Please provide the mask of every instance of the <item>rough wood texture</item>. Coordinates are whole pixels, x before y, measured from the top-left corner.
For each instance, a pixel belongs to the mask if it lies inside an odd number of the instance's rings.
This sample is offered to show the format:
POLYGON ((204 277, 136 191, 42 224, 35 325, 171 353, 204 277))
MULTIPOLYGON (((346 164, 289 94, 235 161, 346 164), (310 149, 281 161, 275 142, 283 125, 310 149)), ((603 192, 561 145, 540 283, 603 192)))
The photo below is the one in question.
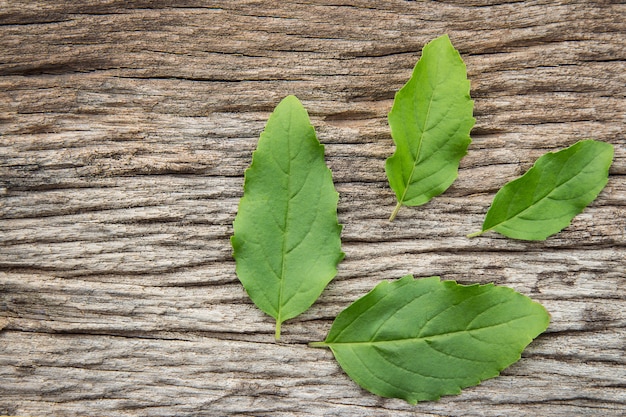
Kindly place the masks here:
POLYGON ((626 414, 626 236, 626 97, 626 5, 608 1, 519 2, 489 1, 264 1, 54 1, 0 0, 0 328, 0 414, 77 416, 308 415, 345 416, 471 415, 614 416, 626 414), (339 368, 329 351, 307 348, 306 342, 323 339, 335 315, 381 280, 409 274, 472 282, 505 284, 543 303, 553 316, 549 330, 530 345, 519 362, 497 377, 455 396, 411 406, 399 400, 378 398, 358 388, 339 368), (309 110, 340 194, 339 212, 346 256, 338 275, 309 312, 284 324, 281 344, 273 341, 273 321, 253 306, 235 276, 229 241, 245 170, 270 110, 287 94, 296 94, 309 110), (462 161, 459 178, 445 194, 418 208, 403 208, 394 223, 386 221, 396 202, 384 175, 384 161, 393 150, 386 119, 394 94, 408 78, 425 42, 447 32, 467 63, 477 121, 468 155, 462 161), (589 137, 615 144, 616 152, 608 187, 566 230, 544 242, 526 243, 491 234, 470 240, 463 236, 477 230, 497 188, 527 170, 539 155, 589 137))

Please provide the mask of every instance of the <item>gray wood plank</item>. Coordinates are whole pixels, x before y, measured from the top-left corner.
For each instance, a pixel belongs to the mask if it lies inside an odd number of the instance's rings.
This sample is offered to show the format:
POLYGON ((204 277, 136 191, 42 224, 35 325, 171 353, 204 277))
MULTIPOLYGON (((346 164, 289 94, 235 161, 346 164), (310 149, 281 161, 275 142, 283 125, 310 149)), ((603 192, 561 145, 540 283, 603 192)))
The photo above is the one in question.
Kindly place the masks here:
POLYGON ((0 415, 121 415, 428 416, 625 415, 626 283, 626 115, 626 5, 608 1, 518 2, 491 1, 389 2, 157 1, 0 1, 0 394, 0 415), (379 398, 359 388, 342 372, 329 351, 307 348, 307 342, 323 339, 337 313, 381 281, 409 274, 509 286, 543 303, 552 315, 551 325, 504 374, 454 396, 411 406, 399 400, 379 398), (274 321, 254 307, 236 278, 229 240, 247 165, 270 111, 287 94, 296 94, 308 109, 340 195, 339 212, 345 258, 335 279, 309 311, 283 325, 281 343, 273 342, 274 321), (425 42, 447 32, 467 64, 477 120, 468 155, 462 160, 458 179, 446 193, 421 207, 402 208, 393 224, 387 221, 396 201, 384 174, 384 160, 394 151, 386 118, 395 92, 406 82, 425 42), (470 240, 465 235, 478 229, 496 190, 527 170, 539 156, 590 137, 614 144, 615 156, 608 184, 597 199, 562 232, 543 242, 517 242, 492 233, 470 240))

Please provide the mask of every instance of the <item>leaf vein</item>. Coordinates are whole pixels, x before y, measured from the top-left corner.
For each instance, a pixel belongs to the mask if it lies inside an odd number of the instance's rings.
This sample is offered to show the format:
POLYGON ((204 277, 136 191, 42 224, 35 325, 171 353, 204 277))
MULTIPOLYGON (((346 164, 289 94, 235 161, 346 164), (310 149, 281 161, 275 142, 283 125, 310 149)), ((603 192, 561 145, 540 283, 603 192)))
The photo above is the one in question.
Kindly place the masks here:
POLYGON ((469 297, 461 301, 460 303, 456 304, 452 304, 444 309, 438 312, 427 320, 421 327, 420 331, 417 336, 419 338, 430 337, 428 336, 424 336, 423 333, 424 329, 434 320, 442 314, 443 314, 450 309, 455 307, 464 302, 466 302, 476 297, 481 294, 474 294, 469 297))
MULTIPOLYGON (((376 305, 383 301, 387 297, 391 296, 392 292, 386 294, 365 310, 364 310, 355 317, 334 337, 334 340, 340 338, 343 333, 356 322, 357 322, 360 317, 365 314, 370 310, 376 305)), ((331 343, 337 343, 335 342, 328 342, 331 343)), ((343 342, 338 342, 341 343, 343 342)))
POLYGON ((456 380, 459 378, 449 377, 443 377, 428 375, 419 372, 415 370, 403 367, 390 360, 383 355, 379 350, 375 349, 376 354, 384 361, 398 369, 402 370, 414 375, 425 378, 430 379, 436 379, 456 380))
POLYGON ((321 211, 317 209, 319 205, 319 201, 321 200, 322 196, 322 187, 319 187, 318 191, 319 193, 319 198, 315 202, 316 205, 314 209, 315 215, 314 219, 308 224, 308 228, 306 232, 302 238, 298 240, 295 245, 287 249, 285 255, 289 254, 303 243, 314 229, 314 227, 317 223, 321 211))
POLYGON ((274 164, 284 175, 288 177, 289 175, 289 170, 286 171, 281 165, 277 158, 276 152, 269 152, 269 153, 271 156, 270 160, 274 163, 274 164))
MULTIPOLYGON (((434 347, 433 342, 427 339, 425 341, 429 348, 435 351, 444 355, 452 358, 471 362, 478 363, 493 363, 493 361, 487 360, 482 360, 470 358, 454 355, 448 352, 445 352, 434 347)), ((481 343, 488 343, 486 342, 482 342, 481 340, 481 343)))
POLYGON ((354 349, 350 349, 353 354, 361 364, 366 371, 375 378, 380 381, 395 389, 403 392, 407 394, 411 393, 410 391, 402 387, 383 378, 370 369, 367 365, 367 361, 364 361, 354 349))
POLYGON ((388 313, 388 317, 384 320, 379 325, 372 336, 371 336, 370 340, 373 341, 388 321, 394 318, 393 316, 398 313, 402 310, 411 306, 415 302, 419 300, 423 297, 427 295, 432 293, 432 291, 429 291, 420 295, 412 300, 408 303, 404 305, 396 306, 396 309, 393 311, 388 313))

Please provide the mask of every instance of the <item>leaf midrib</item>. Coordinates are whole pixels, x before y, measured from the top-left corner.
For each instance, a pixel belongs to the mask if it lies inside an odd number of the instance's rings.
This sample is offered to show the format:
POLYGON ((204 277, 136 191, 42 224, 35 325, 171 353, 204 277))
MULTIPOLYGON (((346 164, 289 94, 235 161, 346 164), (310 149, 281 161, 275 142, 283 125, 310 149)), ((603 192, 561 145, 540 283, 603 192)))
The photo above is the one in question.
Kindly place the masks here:
POLYGON ((275 335, 277 341, 280 337, 280 331, 282 319, 283 296, 285 283, 285 259, 287 255, 286 251, 287 239, 287 235, 289 231, 289 213, 292 201, 291 188, 291 167, 292 163, 291 152, 291 137, 292 113, 290 112, 286 129, 287 133, 287 151, 288 159, 286 176, 287 174, 287 193, 288 197, 286 205, 284 221, 284 231, 281 246, 281 269, 279 291, 277 311, 275 335))
MULTIPOLYGON (((428 108, 426 114, 422 128, 421 128, 418 146, 415 159, 413 165, 412 170, 406 183, 404 191, 400 200, 398 202, 403 205, 408 191, 412 182, 412 179, 415 172, 416 168, 420 161, 421 154, 421 150, 428 120, 429 119, 436 88, 438 83, 433 86, 430 95, 428 108)), ((439 61, 437 61, 437 65, 439 65, 439 61)))
POLYGON ((443 339, 447 337, 462 333, 467 333, 471 334, 473 332, 506 325, 519 320, 523 320, 538 314, 531 314, 529 315, 521 316, 505 322, 496 324, 473 329, 466 329, 450 332, 424 336, 419 336, 387 340, 362 341, 346 342, 324 342, 326 346, 340 345, 344 346, 351 345, 380 345, 398 343, 415 343, 421 341, 431 341, 439 339, 443 339))

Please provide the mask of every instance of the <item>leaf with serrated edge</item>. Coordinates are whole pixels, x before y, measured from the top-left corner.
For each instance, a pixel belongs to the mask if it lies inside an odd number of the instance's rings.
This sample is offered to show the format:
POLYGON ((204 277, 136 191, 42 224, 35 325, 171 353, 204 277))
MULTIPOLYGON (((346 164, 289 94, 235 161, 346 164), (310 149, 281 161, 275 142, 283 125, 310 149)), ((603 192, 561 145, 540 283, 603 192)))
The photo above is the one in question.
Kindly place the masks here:
POLYGON ((539 158, 531 169, 521 177, 508 183, 498 191, 486 216, 481 231, 468 235, 474 237, 492 229, 510 238, 526 240, 543 240, 567 227, 575 216, 596 198, 608 181, 608 173, 613 157, 613 148, 610 144, 593 140, 584 140, 556 153, 548 153, 539 158))
POLYGON ((270 117, 260 138, 250 166, 245 172, 244 191, 233 226, 234 234, 231 239, 238 277, 254 303, 263 311, 276 319, 276 340, 280 337, 281 323, 302 313, 312 305, 337 272, 337 266, 343 257, 340 239, 341 228, 337 219, 338 194, 334 187, 331 173, 324 161, 324 147, 317 139, 306 110, 295 96, 288 96, 280 102, 270 117))
POLYGON ((414 405, 419 401, 436 400, 443 395, 458 394, 462 388, 479 384, 482 380, 498 376, 500 371, 519 360, 522 350, 549 325, 549 316, 544 307, 510 288, 488 284, 460 285, 453 281, 440 281, 439 276, 415 280, 410 274, 399 280, 381 283, 338 315, 325 341, 311 343, 311 347, 329 347, 345 372, 362 387, 380 396, 400 398, 414 405))
POLYGON ((424 204, 434 197, 444 192, 456 179, 460 160, 466 153, 471 140, 469 134, 475 122, 473 116, 473 102, 470 97, 470 83, 467 78, 465 65, 458 52, 452 45, 448 36, 444 35, 426 44, 409 81, 395 95, 394 103, 388 117, 392 137, 396 146, 395 152, 386 162, 386 171, 390 186, 395 192, 397 199, 397 205, 390 218, 392 222, 402 205, 413 206, 424 204))

